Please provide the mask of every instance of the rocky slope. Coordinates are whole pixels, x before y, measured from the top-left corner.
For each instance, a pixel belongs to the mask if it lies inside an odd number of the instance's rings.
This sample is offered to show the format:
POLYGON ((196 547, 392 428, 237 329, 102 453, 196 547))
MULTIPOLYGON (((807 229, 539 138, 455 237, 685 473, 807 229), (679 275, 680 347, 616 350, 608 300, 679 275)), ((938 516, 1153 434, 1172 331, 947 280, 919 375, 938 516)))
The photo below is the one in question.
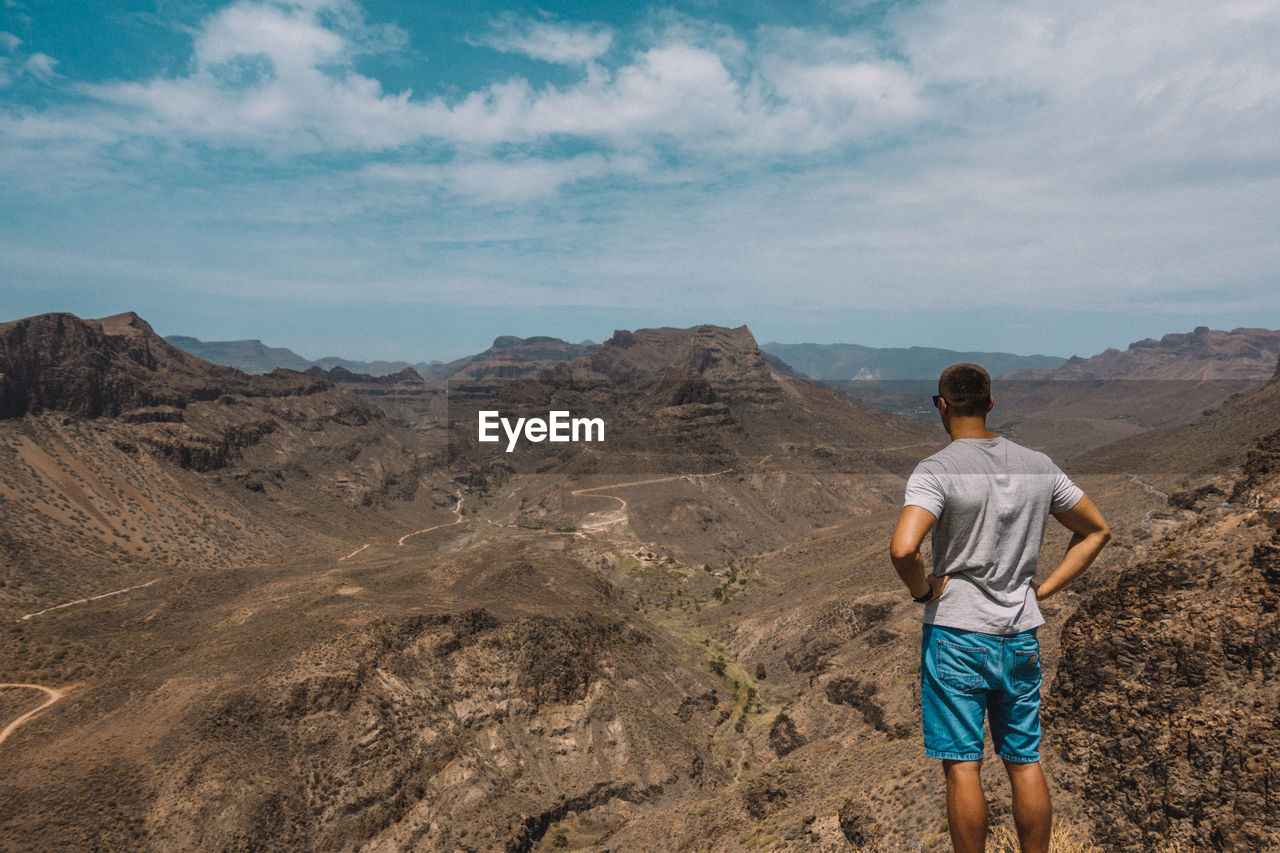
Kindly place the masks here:
POLYGON ((324 379, 286 371, 255 377, 204 362, 163 342, 134 314, 86 322, 60 313, 0 325, 0 369, 7 417, 0 419, 0 517, 0 609, 22 612, 150 579, 175 567, 222 566, 337 544, 367 525, 383 530, 396 524, 380 510, 409 506, 421 498, 433 506, 452 503, 448 489, 422 483, 433 453, 428 442, 387 422, 380 411, 324 379))
MULTIPOLYGON (((866 471, 901 470, 909 455, 901 451, 926 446, 934 432, 849 402, 814 382, 788 375, 768 362, 748 329, 701 326, 686 330, 669 328, 620 331, 593 353, 512 382, 454 383, 450 390, 451 418, 459 429, 456 447, 482 453, 483 447, 469 448, 476 409, 493 408, 519 415, 545 415, 550 406, 606 420, 608 438, 589 469, 575 468, 581 473, 615 470, 704 473, 771 456, 790 471, 813 467, 866 471)), ((556 454, 550 444, 535 448, 537 459, 556 454)), ((520 454, 503 454, 502 459, 519 466, 520 454)), ((584 463, 581 454, 574 453, 576 466, 584 463)))
POLYGON ((1270 381, 1247 391, 1235 394, 1204 411, 1188 423, 1154 430, 1115 442, 1079 457, 1072 465, 1076 470, 1089 472, 1134 473, 1168 491, 1188 488, 1194 482, 1217 476, 1220 487, 1229 490, 1231 480, 1236 477, 1247 456, 1261 440, 1280 424, 1280 368, 1276 368, 1270 381))
POLYGON ((1280 497, 1280 415, 1272 403, 1280 385, 1275 379, 1267 387, 1173 433, 1186 447, 1238 424, 1244 410, 1269 415, 1269 430, 1236 459, 1234 480, 1221 472, 1183 479, 1187 488, 1171 495, 1163 535, 1153 532, 1141 559, 1086 601, 1066 626, 1050 724, 1060 739, 1059 749, 1074 769, 1071 782, 1095 817, 1099 840, 1116 849, 1145 848, 1170 841, 1215 850, 1261 850, 1280 846, 1280 713, 1280 497))

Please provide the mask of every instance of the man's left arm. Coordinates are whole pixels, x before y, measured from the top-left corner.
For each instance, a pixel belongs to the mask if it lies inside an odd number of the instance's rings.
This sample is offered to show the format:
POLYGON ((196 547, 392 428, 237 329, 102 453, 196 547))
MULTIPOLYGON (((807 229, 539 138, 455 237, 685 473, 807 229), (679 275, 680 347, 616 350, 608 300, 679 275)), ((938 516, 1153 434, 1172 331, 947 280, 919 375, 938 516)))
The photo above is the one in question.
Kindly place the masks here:
POLYGON ((937 520, 931 512, 919 506, 908 505, 903 508, 894 531, 890 548, 891 560, 900 578, 907 587, 913 598, 922 598, 928 593, 930 601, 940 595, 947 581, 946 577, 938 577, 926 572, 920 550, 925 537, 931 531, 937 520))

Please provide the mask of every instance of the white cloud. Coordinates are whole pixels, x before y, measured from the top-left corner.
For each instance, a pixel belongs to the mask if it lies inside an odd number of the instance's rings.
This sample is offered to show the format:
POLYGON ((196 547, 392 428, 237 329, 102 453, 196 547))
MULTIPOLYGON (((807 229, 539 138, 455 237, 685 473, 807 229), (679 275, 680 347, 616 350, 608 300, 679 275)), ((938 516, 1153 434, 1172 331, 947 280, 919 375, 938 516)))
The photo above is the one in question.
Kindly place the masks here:
POLYGON ((570 25, 545 21, 521 19, 513 15, 506 15, 496 20, 490 32, 472 40, 474 44, 487 46, 502 52, 524 55, 535 59, 558 64, 583 65, 599 58, 609 50, 613 40, 613 32, 608 26, 588 24, 570 25))
POLYGON ((599 154, 585 154, 562 160, 529 159, 509 160, 487 159, 445 164, 424 164, 404 163, 371 165, 361 171, 364 176, 374 180, 403 186, 407 184, 442 191, 477 202, 522 202, 554 197, 559 190, 576 182, 622 170, 638 171, 641 165, 633 159, 615 163, 599 154))
MULTIPOLYGON (((794 28, 734 33, 719 25, 671 16, 626 37, 577 25, 517 21, 484 43, 530 56, 579 67, 572 82, 543 86, 519 77, 441 98, 386 91, 379 80, 356 72, 357 56, 403 49, 404 34, 371 27, 350 3, 307 4, 241 0, 201 23, 188 73, 81 89, 95 101, 0 114, 0 177, 31 197, 73 197, 88 184, 135 193, 137 184, 198 172, 209 148, 274 156, 271 182, 234 176, 183 196, 171 189, 144 198, 159 222, 178 211, 194 235, 237 232, 255 241, 242 278, 288 281, 292 253, 307 252, 336 293, 345 278, 382 282, 385 295, 456 301, 474 298, 445 286, 462 283, 508 305, 570 299, 782 311, 796 303, 855 313, 863 306, 1070 306, 1123 311, 1172 291, 1222 291, 1223 301, 1266 309, 1280 254, 1271 225, 1280 218, 1280 56, 1280 1, 1055 3, 1048 0, 936 0, 893 13, 876 33, 794 28), (295 160, 309 152, 346 155, 342 169, 326 170, 322 158, 295 160), (276 228, 315 236, 303 244, 272 238, 276 228), (531 283, 564 282, 551 297, 531 283)), ((22 56, 0 70, 25 75, 22 56)))
POLYGON ((926 111, 917 80, 897 61, 860 54, 842 61, 828 49, 820 63, 751 54, 749 46, 718 27, 681 19, 650 35, 651 42, 609 69, 594 62, 609 48, 613 34, 604 29, 507 18, 485 43, 558 62, 586 63, 586 76, 575 84, 537 89, 519 77, 453 98, 414 99, 411 92, 387 93, 377 80, 355 72, 352 61, 360 52, 396 50, 403 36, 374 37, 355 6, 344 0, 310 3, 241 0, 206 19, 195 36, 191 71, 186 76, 85 86, 81 90, 104 104, 132 110, 137 131, 167 139, 236 147, 257 147, 280 154, 326 151, 389 151, 425 143, 467 148, 536 142, 567 134, 623 153, 663 145, 715 158, 720 153, 771 155, 804 154, 908 126, 926 111))
POLYGON ((57 65, 57 60, 43 53, 34 53, 27 58, 23 65, 24 70, 41 80, 47 82, 58 75, 53 66, 57 65))

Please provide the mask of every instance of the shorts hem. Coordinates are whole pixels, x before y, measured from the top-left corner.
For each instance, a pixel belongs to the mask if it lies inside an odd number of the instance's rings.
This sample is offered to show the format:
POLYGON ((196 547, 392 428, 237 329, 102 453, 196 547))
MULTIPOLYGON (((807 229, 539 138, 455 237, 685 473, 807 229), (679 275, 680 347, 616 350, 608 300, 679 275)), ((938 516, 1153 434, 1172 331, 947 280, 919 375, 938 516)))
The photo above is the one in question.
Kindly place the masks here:
POLYGON ((1018 756, 1014 756, 1006 755, 1002 753, 998 753, 1000 758, 1011 763, 1026 764, 1035 763, 1041 760, 1038 753, 1033 757, 1029 757, 1024 755, 1018 756))
POLYGON ((955 753, 932 750, 925 748, 925 753, 927 757, 944 760, 971 761, 979 761, 983 759, 984 753, 955 753))

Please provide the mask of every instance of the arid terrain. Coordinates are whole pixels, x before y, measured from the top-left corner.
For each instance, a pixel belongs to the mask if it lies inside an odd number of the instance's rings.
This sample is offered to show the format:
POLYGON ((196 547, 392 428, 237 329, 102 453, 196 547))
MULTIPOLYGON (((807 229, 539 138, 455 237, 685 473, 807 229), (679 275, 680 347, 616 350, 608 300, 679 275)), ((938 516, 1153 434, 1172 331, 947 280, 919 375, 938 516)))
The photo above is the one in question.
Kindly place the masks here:
MULTIPOLYGON (((548 366, 478 369, 437 385, 412 372, 378 378, 332 369, 251 376, 205 363, 167 344, 132 314, 95 321, 50 314, 0 325, 0 737, 0 848, 19 850, 677 851, 946 849, 941 774, 921 753, 917 689, 918 613, 887 564, 887 542, 910 467, 945 441, 941 428, 864 407, 766 360, 746 328, 636 329, 548 366), (605 419, 604 444, 524 445, 514 453, 475 440, 475 412, 490 407, 531 414, 559 407, 605 419)), ((1071 470, 1111 521, 1116 539, 1093 571, 1046 608, 1046 759, 1063 828, 1103 849, 1155 849, 1167 842, 1250 851, 1280 844, 1275 633, 1280 476, 1276 379, 1180 426, 1146 430, 1074 461, 1071 470)), ((995 823, 1010 822, 1001 771, 990 766, 995 823)), ((1066 546, 1063 530, 1050 531, 1044 563, 1066 546)))

